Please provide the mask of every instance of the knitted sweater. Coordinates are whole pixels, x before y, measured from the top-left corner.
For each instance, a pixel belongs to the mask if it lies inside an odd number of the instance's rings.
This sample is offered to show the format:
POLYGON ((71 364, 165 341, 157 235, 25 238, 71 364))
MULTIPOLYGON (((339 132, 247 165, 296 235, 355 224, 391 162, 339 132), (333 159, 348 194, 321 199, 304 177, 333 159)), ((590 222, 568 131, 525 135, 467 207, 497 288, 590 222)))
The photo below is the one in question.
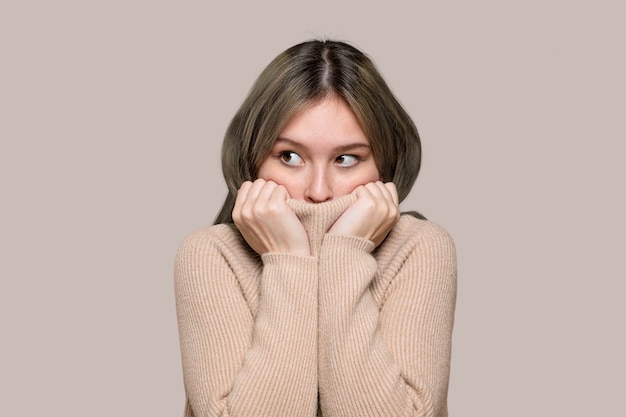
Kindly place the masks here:
POLYGON ((356 199, 353 195, 319 204, 311 204, 294 200, 288 202, 308 232, 313 256, 273 253, 258 256, 247 244, 234 225, 217 225, 192 233, 181 244, 175 262, 175 289, 186 399, 185 416, 289 417, 306 416, 422 416, 447 417, 447 396, 452 332, 456 290, 456 256, 452 240, 442 228, 431 222, 403 215, 378 249, 370 240, 326 233, 334 221, 356 199))

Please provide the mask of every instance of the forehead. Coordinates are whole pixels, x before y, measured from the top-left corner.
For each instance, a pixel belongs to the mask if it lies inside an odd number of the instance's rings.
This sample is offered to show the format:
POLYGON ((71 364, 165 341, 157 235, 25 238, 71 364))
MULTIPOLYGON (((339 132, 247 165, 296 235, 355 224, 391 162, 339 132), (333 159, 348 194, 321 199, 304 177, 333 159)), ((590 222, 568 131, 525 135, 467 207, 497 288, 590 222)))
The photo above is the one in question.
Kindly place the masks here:
POLYGON ((320 144, 328 142, 358 142, 367 144, 368 140, 354 113, 344 100, 334 97, 330 97, 313 103, 296 113, 287 123, 280 133, 279 138, 305 144, 310 142, 320 144))

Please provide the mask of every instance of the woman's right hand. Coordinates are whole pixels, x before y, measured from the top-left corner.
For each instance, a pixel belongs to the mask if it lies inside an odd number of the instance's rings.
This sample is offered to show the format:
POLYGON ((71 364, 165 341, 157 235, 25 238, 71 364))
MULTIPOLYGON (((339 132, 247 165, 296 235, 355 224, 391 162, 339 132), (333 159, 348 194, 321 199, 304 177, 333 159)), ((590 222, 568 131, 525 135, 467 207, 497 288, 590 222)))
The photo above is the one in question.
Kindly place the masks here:
POLYGON ((296 215, 287 204, 289 195, 285 187, 274 182, 258 179, 253 182, 247 181, 243 183, 238 192, 232 215, 233 221, 247 242, 254 251, 261 255, 265 253, 292 253, 307 256, 311 254, 308 236, 302 224, 296 215))

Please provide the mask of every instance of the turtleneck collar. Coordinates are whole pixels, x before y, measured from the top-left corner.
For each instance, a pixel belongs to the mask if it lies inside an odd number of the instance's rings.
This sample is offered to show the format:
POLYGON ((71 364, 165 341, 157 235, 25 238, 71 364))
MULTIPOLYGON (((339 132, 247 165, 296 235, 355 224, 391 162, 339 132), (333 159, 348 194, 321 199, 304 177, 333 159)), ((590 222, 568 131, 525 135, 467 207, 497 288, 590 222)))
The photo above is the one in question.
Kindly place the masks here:
POLYGON ((322 203, 308 203, 303 201, 291 199, 286 202, 300 220, 308 234, 312 255, 317 255, 323 238, 327 231, 332 225, 348 207, 356 201, 356 196, 350 194, 322 203))

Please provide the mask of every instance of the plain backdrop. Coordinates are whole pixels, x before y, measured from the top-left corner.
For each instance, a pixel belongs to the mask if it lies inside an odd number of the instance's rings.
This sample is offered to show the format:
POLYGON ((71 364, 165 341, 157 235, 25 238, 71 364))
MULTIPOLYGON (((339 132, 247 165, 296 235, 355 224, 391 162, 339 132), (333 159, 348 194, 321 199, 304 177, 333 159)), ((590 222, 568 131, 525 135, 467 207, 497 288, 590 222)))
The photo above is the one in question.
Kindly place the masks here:
POLYGON ((225 195, 219 157, 224 130, 261 70, 281 51, 304 40, 320 37, 347 40, 369 54, 415 121, 422 137, 424 156, 420 177, 402 209, 416 209, 449 230, 458 246, 459 281, 449 398, 450 416, 624 416, 624 293, 624 280, 626 109, 626 8, 621 1, 384 1, 251 2, 169 1, 6 1, 0 3, 0 170, 1 191, 0 372, 0 415, 182 416, 184 400, 172 280, 173 258, 184 235, 212 223, 225 195))

